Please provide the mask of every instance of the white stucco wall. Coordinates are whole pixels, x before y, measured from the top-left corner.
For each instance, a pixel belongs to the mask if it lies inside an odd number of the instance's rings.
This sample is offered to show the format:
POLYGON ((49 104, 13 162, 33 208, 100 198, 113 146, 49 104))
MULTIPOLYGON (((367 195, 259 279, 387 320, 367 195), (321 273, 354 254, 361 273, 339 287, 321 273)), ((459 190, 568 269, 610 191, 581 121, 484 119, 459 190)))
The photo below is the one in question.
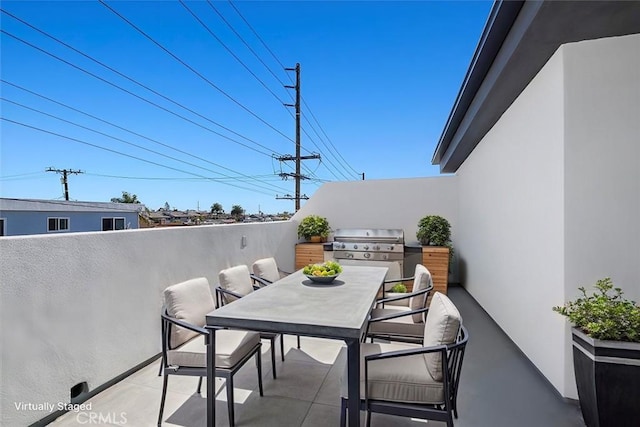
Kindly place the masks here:
POLYGON ((565 348, 564 321, 550 308, 563 302, 564 260, 563 182, 564 178, 563 69, 562 56, 556 53, 482 140, 459 170, 460 236, 458 247, 464 286, 558 390, 564 390, 565 348))
POLYGON ((563 318, 551 311, 551 307, 576 297, 578 286, 590 286, 599 278, 611 276, 630 298, 640 300, 640 119, 640 35, 572 43, 561 47, 485 137, 458 171, 460 205, 458 246, 463 284, 564 397, 577 398, 572 361, 569 325, 563 318))
MULTIPOLYGON (((441 215, 451 223, 452 241, 455 250, 458 233, 458 201, 457 176, 450 176, 380 180, 371 180, 327 183, 320 187, 292 219, 297 222, 309 214, 321 215, 327 218, 333 230, 343 228, 396 228, 404 230, 405 243, 418 245, 416 236, 418 220, 427 215, 441 215)), ((451 270, 450 281, 458 283, 457 261, 455 256, 451 270)))
MULTIPOLYGON (((574 299, 578 294, 577 287, 583 286, 590 290, 598 278, 611 277, 615 285, 621 287, 628 298, 640 301, 640 34, 628 36, 595 40, 567 45, 563 49, 565 77, 565 266, 565 299, 574 299)), ((567 370, 567 383, 573 383, 573 371, 567 370)), ((571 354, 567 352, 567 365, 572 365, 571 354)), ((567 347, 570 339, 567 329, 567 347)))
POLYGON ((0 332, 1 355, 0 374, 0 425, 27 425, 47 416, 47 412, 16 410, 15 403, 69 402, 70 387, 85 380, 92 390, 160 352, 160 315, 163 289, 169 285, 198 276, 207 276, 212 286, 216 284, 218 270, 242 263, 249 264, 260 257, 275 256, 281 268, 292 271, 294 267, 294 244, 297 240, 295 222, 274 222, 270 223, 170 228, 75 234, 5 237, 0 239, 0 315, 3 323, 0 332), (247 236, 245 248, 241 246, 242 236, 247 236))

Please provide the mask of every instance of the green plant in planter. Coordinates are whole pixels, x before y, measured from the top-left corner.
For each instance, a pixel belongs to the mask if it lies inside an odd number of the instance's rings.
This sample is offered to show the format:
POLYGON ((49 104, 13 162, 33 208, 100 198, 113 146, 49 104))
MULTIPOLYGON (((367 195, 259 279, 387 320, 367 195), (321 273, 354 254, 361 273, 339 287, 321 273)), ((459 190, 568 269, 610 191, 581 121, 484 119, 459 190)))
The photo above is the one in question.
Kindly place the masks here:
POLYGON ((416 236, 420 243, 424 245, 449 247, 450 251, 450 260, 452 259, 454 251, 451 240, 451 227, 449 221, 441 216, 435 215, 428 215, 419 220, 416 236))
POLYGON ((310 240, 312 236, 320 236, 325 239, 329 234, 330 230, 329 223, 327 219, 323 217, 316 215, 310 215, 302 219, 302 220, 298 226, 298 237, 301 237, 307 240, 310 240))
POLYGON ((389 292, 394 293, 406 293, 407 291, 407 289, 405 285, 401 283, 394 285, 389 291, 389 292))
POLYGON ((620 288, 614 288, 610 277, 596 281, 595 287, 598 291, 588 296, 584 287, 579 288, 583 296, 562 306, 553 307, 553 310, 564 316, 568 317, 569 321, 576 327, 592 338, 603 340, 634 342, 640 342, 640 307, 633 302, 622 297, 623 293, 620 288))

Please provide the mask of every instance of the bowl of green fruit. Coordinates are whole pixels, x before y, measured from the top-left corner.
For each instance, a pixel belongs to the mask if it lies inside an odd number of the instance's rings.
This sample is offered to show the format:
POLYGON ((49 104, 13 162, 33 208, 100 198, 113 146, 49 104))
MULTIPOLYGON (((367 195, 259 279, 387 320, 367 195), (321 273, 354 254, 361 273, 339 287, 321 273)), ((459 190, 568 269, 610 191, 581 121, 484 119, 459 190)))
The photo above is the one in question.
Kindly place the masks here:
POLYGON ((334 281, 342 271, 342 267, 337 262, 333 261, 327 261, 321 264, 309 264, 303 268, 303 274, 312 281, 318 283, 330 283, 334 281))

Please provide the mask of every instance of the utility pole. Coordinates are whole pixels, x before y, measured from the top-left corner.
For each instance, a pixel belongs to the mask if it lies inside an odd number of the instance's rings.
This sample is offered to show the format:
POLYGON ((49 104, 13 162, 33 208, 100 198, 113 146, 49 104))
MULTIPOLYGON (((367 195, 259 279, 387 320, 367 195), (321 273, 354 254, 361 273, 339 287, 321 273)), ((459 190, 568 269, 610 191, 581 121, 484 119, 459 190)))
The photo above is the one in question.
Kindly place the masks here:
POLYGON ((300 103, 301 93, 300 64, 297 62, 295 68, 285 68, 286 71, 296 71, 296 82, 295 86, 285 85, 285 88, 294 89, 296 90, 295 104, 283 104, 288 107, 295 107, 296 131, 296 152, 295 157, 290 155, 279 156, 276 159, 280 161, 296 161, 295 174, 287 173, 281 173, 280 176, 284 179, 291 177, 295 177, 295 197, 288 194, 281 197, 276 196, 276 199, 294 199, 296 213, 300 208, 300 200, 309 198, 305 195, 301 195, 301 180, 309 178, 301 174, 301 160, 320 159, 320 154, 314 154, 307 156, 301 156, 301 145, 300 130, 301 120, 300 103))
POLYGON ((68 175, 75 174, 80 174, 85 172, 79 170, 65 169, 59 170, 61 169, 55 169, 51 167, 46 169, 46 172, 53 172, 57 173, 62 174, 61 182, 63 183, 65 200, 67 201, 69 200, 68 179, 68 175))

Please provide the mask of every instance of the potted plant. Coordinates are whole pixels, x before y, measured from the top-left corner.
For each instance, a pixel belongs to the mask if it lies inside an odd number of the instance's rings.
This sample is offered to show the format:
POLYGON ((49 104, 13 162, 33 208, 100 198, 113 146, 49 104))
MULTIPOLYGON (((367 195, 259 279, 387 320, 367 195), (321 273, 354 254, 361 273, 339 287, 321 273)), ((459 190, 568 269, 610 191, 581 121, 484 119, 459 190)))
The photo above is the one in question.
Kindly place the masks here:
POLYGON ((324 240, 328 237, 330 230, 329 223, 326 218, 316 215, 310 215, 302 219, 302 220, 298 226, 298 237, 301 237, 308 241, 315 242, 320 242, 324 240))
POLYGON ((442 216, 434 215, 429 215, 420 219, 418 223, 418 228, 416 236, 422 245, 431 246, 439 246, 449 248, 449 261, 451 262, 454 252, 451 240, 451 227, 449 221, 442 216))
POLYGON ((610 278, 603 278, 595 284, 596 292, 588 296, 584 287, 579 288, 582 296, 561 306, 553 307, 553 310, 567 317, 573 326, 572 331, 574 369, 580 405, 585 423, 588 427, 629 426, 637 426, 640 415, 639 393, 640 389, 640 307, 633 301, 625 299, 620 288, 614 288, 610 278))

